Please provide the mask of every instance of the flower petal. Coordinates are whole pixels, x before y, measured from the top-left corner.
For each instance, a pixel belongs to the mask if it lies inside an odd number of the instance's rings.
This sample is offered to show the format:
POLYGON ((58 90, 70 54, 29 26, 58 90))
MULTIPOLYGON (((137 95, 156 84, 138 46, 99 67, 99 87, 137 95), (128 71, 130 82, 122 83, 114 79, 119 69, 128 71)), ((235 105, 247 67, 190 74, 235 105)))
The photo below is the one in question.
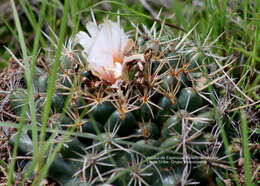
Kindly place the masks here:
POLYGON ((90 53, 87 59, 88 62, 93 66, 101 66, 105 67, 110 68, 114 66, 113 63, 113 58, 111 54, 107 52, 97 51, 99 50, 93 50, 92 53, 90 53))
POLYGON ((86 28, 89 33, 91 37, 93 37, 97 34, 98 30, 99 30, 97 25, 93 22, 89 22, 86 24, 86 28))
POLYGON ((114 75, 116 79, 120 78, 122 75, 122 65, 119 63, 115 63, 113 70, 114 71, 114 75))
POLYGON ((91 46, 92 39, 88 36, 88 34, 82 31, 80 31, 80 32, 76 34, 75 41, 75 43, 79 43, 84 49, 84 50, 88 51, 91 46))
POLYGON ((113 71, 106 68, 107 67, 99 66, 92 66, 91 69, 92 69, 92 73, 97 76, 101 79, 103 79, 107 81, 107 82, 114 83, 116 80, 115 76, 114 78, 114 73, 113 71))

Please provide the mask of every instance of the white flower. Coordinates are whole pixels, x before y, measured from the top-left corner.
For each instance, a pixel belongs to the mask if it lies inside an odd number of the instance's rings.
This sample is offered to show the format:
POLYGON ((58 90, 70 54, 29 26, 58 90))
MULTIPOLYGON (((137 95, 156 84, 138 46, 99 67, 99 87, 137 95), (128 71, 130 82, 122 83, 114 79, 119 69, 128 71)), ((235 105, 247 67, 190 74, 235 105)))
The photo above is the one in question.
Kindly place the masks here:
POLYGON ((87 23, 86 27, 89 34, 81 31, 76 35, 76 42, 80 44, 84 49, 83 51, 86 56, 87 60, 89 64, 89 68, 93 74, 106 81, 110 83, 115 83, 116 80, 122 79, 122 74, 124 62, 125 53, 129 51, 129 48, 132 48, 132 40, 129 40, 128 37, 120 27, 119 24, 113 22, 109 20, 105 20, 103 24, 98 25, 92 22, 87 23))

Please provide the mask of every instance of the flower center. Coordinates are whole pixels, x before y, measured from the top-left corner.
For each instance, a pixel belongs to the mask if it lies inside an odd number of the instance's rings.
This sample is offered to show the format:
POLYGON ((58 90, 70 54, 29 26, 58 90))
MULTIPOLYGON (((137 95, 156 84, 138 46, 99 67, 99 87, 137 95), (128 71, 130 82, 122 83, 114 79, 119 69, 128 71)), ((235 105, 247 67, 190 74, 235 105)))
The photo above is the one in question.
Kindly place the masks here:
POLYGON ((113 56, 113 63, 120 63, 120 65, 123 61, 122 57, 117 55, 115 56, 113 56))

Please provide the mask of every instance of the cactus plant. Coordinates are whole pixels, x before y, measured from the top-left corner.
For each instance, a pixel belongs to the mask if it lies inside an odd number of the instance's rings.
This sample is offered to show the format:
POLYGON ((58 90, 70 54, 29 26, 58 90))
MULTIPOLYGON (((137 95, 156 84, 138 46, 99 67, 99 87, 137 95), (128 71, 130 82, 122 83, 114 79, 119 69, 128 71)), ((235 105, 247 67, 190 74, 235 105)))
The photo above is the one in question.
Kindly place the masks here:
MULTIPOLYGON (((61 185, 98 185, 104 183, 138 185, 174 185, 199 182, 204 183, 215 174, 222 179, 222 175, 216 170, 227 167, 221 158, 211 159, 211 157, 219 156, 223 153, 221 147, 217 147, 219 131, 209 131, 208 128, 217 128, 208 92, 201 89, 208 82, 210 77, 200 66, 207 65, 203 63, 214 59, 214 55, 199 55, 194 48, 198 47, 195 41, 188 39, 190 32, 179 38, 174 38, 171 32, 164 28, 158 33, 154 28, 135 31, 139 35, 136 41, 130 40, 117 23, 107 20, 101 26, 93 22, 87 24, 88 34, 82 31, 70 39, 67 46, 65 45, 61 56, 55 93, 52 99, 52 110, 49 119, 48 127, 63 130, 72 129, 83 135, 77 136, 72 136, 65 142, 51 166, 47 175, 61 185), (196 164, 199 155, 206 162, 204 167, 210 169, 210 175, 202 171, 198 177, 193 176, 189 173, 198 170, 196 164), (158 159, 166 157, 170 158, 165 164, 158 159), (210 157, 207 159, 206 150, 210 157), (199 82, 203 77, 205 81, 199 82), (109 55, 112 51, 113 58, 109 55), (178 165, 183 164, 184 168, 178 165), (112 60, 111 65, 108 60, 112 60), (88 137, 83 136, 88 133, 88 137)), ((41 115, 41 110, 47 89, 48 73, 45 69, 38 69, 33 84, 38 93, 36 98, 38 115, 41 115)), ((10 97, 12 107, 17 116, 21 114, 21 106, 26 102, 26 87, 13 91, 10 97)), ((24 134, 20 141, 19 152, 26 155, 33 150, 28 134, 24 134)), ((219 88, 212 85, 212 91, 219 95, 219 88)), ((205 53, 212 52, 210 47, 205 47, 205 53)), ((51 68, 51 61, 46 60, 48 68, 51 68)), ((30 124, 30 117, 26 120, 30 124)))

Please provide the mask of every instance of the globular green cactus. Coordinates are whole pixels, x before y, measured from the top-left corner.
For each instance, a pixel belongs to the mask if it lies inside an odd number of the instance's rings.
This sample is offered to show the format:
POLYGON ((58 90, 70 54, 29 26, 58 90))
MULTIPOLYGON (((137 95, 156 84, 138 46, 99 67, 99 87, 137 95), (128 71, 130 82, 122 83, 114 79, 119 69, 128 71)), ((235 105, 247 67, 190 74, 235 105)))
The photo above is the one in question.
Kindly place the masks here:
MULTIPOLYGON (((65 130, 73 128, 82 135, 70 138, 63 146, 49 169, 48 176, 61 185, 98 185, 104 183, 109 183, 117 185, 174 185, 203 182, 217 172, 214 167, 223 163, 219 160, 208 159, 206 165, 210 164, 211 173, 200 172, 201 177, 196 177, 189 173, 197 169, 198 161, 202 161, 199 157, 206 157, 206 153, 215 152, 214 157, 220 155, 216 149, 220 149, 218 140, 219 132, 214 130, 215 121, 212 104, 209 102, 210 96, 200 88, 204 86, 210 81, 206 72, 200 66, 207 68, 205 62, 214 57, 205 55, 198 58, 196 51, 196 42, 187 38, 190 33, 179 38, 174 38, 172 33, 165 28, 158 34, 154 28, 141 33, 130 49, 124 54, 122 76, 115 82, 105 80, 90 68, 84 47, 76 43, 64 48, 60 63, 55 94, 52 101, 52 107, 48 127, 65 130), (83 134, 88 134, 87 138, 83 134)), ((48 73, 42 69, 38 69, 34 79, 34 87, 37 93, 36 101, 40 100, 37 106, 39 116, 46 96, 48 73)), ((26 87, 13 91, 10 98, 12 107, 16 114, 20 115, 22 105, 26 103, 26 87)), ((29 135, 24 134, 20 140, 19 152, 25 154, 33 151, 29 135)), ((219 90, 212 86, 212 88, 217 94, 219 90)), ((52 67, 50 62, 46 66, 52 67)), ((222 168, 219 165, 216 169, 222 168)), ((73 37, 70 42, 74 42, 73 37)), ((212 50, 208 48, 204 50, 212 50)))

